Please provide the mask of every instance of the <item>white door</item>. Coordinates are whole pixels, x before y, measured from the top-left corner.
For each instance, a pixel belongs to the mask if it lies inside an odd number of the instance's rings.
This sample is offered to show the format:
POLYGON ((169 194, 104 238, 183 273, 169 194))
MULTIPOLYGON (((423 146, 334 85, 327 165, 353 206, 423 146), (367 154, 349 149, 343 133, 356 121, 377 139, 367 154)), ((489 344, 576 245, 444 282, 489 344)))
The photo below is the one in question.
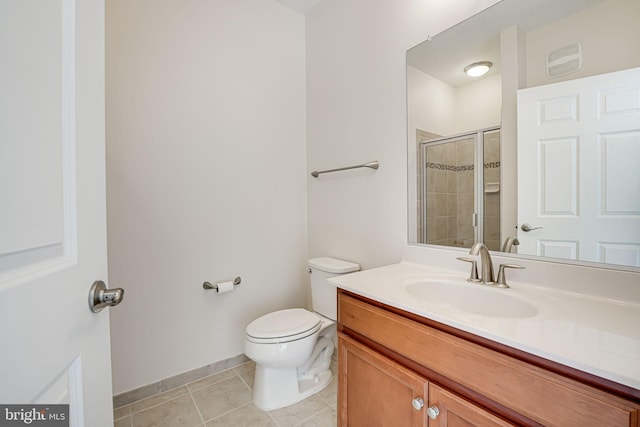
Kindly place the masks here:
MULTIPOLYGON (((88 301, 89 288, 95 280, 106 280, 106 244, 104 127, 104 0, 0 0, 0 377, 0 404, 70 404, 70 426, 112 426, 112 399, 108 309, 96 314, 90 311, 88 301)), ((0 420, 8 416, 2 410, 0 420)))
POLYGON ((640 69, 636 68, 544 86, 525 89, 518 91, 518 238, 521 242, 517 252, 543 256, 635 266, 640 265, 640 69), (521 228, 525 223, 536 229, 526 232, 521 228))

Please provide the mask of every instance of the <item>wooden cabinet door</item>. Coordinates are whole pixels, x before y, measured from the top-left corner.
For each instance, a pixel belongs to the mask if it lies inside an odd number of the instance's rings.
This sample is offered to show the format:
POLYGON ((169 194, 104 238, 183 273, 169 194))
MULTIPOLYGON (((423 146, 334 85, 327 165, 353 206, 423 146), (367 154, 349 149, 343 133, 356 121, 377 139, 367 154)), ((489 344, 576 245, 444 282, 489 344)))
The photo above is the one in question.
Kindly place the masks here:
POLYGON ((344 427, 387 427, 391 426, 416 427, 427 427, 427 419, 424 407, 416 410, 413 406, 413 399, 421 399, 425 406, 428 399, 428 381, 423 377, 344 335, 339 334, 339 358, 338 425, 344 427))
POLYGON ((438 414, 434 419, 429 420, 429 427, 468 427, 477 426, 481 427, 514 426, 505 421, 464 399, 432 383, 429 386, 429 408, 437 408, 438 414))

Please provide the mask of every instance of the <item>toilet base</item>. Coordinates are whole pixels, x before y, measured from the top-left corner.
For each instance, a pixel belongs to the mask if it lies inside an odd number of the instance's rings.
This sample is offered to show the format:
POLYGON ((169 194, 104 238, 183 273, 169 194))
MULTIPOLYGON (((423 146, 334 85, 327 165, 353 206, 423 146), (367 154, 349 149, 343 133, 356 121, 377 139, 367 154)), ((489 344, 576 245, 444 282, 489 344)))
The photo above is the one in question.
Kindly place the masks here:
POLYGON ((322 390, 331 382, 332 376, 331 369, 317 374, 312 378, 301 379, 299 382, 297 368, 287 368, 277 369, 256 365, 256 369, 253 392, 253 402, 256 407, 262 410, 267 411, 277 409, 288 406, 303 400, 308 397, 322 390), (270 384, 277 384, 277 387, 266 387, 270 384))
MULTIPOLYGON (((334 340, 336 332, 336 325, 333 320, 322 318, 323 325, 317 338, 311 337, 315 342, 305 362, 298 362, 299 366, 292 366, 284 367, 270 358, 256 359, 256 372, 253 387, 253 404, 264 411, 270 411, 294 404, 322 390, 330 383, 333 376, 331 372, 331 358, 335 347, 334 340)), ((257 353, 265 354, 252 345, 244 348, 249 358, 257 353)), ((287 342, 278 346, 268 345, 271 350, 277 349, 286 350, 287 342)), ((249 343, 245 340, 245 346, 249 343)))

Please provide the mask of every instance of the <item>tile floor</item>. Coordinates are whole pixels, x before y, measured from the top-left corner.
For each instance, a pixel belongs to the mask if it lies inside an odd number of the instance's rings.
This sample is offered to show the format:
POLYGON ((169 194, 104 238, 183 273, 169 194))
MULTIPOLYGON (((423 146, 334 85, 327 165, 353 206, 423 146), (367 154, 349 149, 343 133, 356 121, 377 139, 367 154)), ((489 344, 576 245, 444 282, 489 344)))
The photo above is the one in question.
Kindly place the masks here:
POLYGON ((114 427, 211 427, 215 426, 232 427, 331 427, 336 426, 337 396, 336 364, 332 364, 334 379, 324 390, 298 403, 288 407, 266 412, 260 410, 253 405, 251 392, 256 365, 251 361, 238 366, 130 404, 114 410, 114 427))

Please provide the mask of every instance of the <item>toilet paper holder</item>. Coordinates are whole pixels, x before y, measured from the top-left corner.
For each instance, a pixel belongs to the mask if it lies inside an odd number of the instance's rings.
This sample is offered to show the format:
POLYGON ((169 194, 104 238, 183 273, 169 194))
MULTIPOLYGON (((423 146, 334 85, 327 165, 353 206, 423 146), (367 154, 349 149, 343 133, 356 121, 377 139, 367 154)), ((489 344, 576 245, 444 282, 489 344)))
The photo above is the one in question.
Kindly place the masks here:
MULTIPOLYGON (((216 283, 213 284, 209 282, 204 282, 203 285, 203 289, 209 290, 208 289, 218 290, 218 284, 216 283)), ((241 282, 241 277, 237 276, 233 281, 233 285, 236 286, 240 284, 241 282)))

